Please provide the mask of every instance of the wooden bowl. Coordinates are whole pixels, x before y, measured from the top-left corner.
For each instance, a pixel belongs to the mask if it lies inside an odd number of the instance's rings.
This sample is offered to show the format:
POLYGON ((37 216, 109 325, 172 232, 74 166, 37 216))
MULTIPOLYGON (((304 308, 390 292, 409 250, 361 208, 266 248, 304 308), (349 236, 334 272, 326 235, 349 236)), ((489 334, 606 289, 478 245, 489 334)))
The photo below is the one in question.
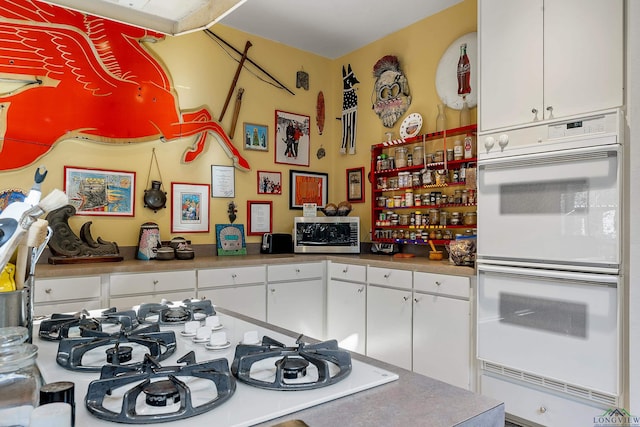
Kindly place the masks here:
POLYGON ((444 257, 443 251, 430 251, 429 254, 429 259, 432 260, 442 260, 444 257))

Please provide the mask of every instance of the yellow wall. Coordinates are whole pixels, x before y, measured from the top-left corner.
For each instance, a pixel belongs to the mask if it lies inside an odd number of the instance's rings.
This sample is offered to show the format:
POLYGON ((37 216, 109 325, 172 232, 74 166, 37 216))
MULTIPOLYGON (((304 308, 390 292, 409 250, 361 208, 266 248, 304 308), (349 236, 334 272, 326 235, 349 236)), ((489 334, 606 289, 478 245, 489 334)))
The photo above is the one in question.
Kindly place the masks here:
MULTIPOLYGON (((212 30, 241 51, 250 40, 249 57, 295 92, 295 96, 262 81, 263 76, 250 66, 241 72, 237 85, 245 90, 234 141, 253 168, 250 172, 235 171, 235 199, 211 198, 210 233, 180 233, 196 244, 215 243, 215 223, 228 223, 227 204, 233 199, 238 207, 237 224, 246 224, 246 200, 273 200, 273 232, 291 232, 293 217, 301 215, 301 210, 289 210, 289 169, 329 173, 329 202, 338 203, 346 199, 346 169, 363 166, 368 174, 370 167, 370 146, 383 140, 387 131, 371 108, 371 95, 374 81, 372 67, 383 55, 397 55, 408 79, 413 100, 408 113, 417 112, 423 115, 427 132, 435 129, 436 106, 439 102, 435 87, 435 74, 440 57, 455 39, 477 28, 476 0, 466 0, 459 4, 336 60, 331 60, 221 26, 213 26, 212 30), (312 126, 309 168, 274 163, 274 110, 282 110, 310 116, 312 126), (350 63, 360 83, 356 87, 359 98, 356 155, 339 154, 341 138, 340 118, 342 103, 341 67, 350 63), (242 122, 269 125, 269 152, 243 150, 242 122), (278 171, 282 173, 283 195, 257 195, 257 170, 278 171), (315 123, 316 98, 319 91, 323 91, 327 105, 325 131, 319 136, 315 123), (296 89, 295 78, 299 69, 309 73, 309 90, 296 89), (321 146, 327 151, 327 157, 319 160, 315 154, 321 146)), ((92 217, 76 216, 69 223, 75 231, 86 221, 92 221, 92 235, 126 246, 136 246, 140 224, 149 221, 159 223, 162 240, 170 240, 170 194, 166 209, 157 212, 144 208, 142 198, 147 185, 152 149, 155 148, 165 190, 170 192, 171 182, 210 183, 210 165, 232 165, 215 138, 210 137, 206 151, 194 163, 181 164, 182 153, 192 144, 191 138, 164 144, 158 141, 125 145, 114 145, 72 140, 61 141, 45 156, 33 165, 17 171, 0 172, 0 189, 13 188, 30 189, 37 165, 45 165, 49 171, 42 193, 63 187, 64 166, 112 169, 136 172, 136 206, 134 218, 92 217)), ((207 105, 216 119, 220 113, 238 64, 203 31, 165 40, 150 46, 167 68, 179 97, 180 108, 187 110, 207 105)), ((371 188, 366 181, 366 202, 354 204, 352 214, 362 217, 362 240, 369 241, 371 188)), ((222 122, 224 129, 230 129, 235 93, 222 122)), ((457 111, 447 111, 450 122, 457 123, 457 111)), ((259 242, 259 236, 247 236, 247 242, 259 242)), ((154 166, 151 171, 151 179, 160 179, 154 166)), ((398 135, 399 121, 392 130, 398 135)))

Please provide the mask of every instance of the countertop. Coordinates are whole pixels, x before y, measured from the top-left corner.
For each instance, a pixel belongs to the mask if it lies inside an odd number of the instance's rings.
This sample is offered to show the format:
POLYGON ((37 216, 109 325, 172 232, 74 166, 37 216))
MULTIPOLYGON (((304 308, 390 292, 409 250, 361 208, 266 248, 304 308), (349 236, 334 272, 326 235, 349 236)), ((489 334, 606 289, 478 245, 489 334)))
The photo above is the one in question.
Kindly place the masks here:
MULTIPOLYGON (((504 427, 505 419, 504 403, 401 368, 361 355, 352 353, 353 358, 395 373, 399 375, 399 380, 281 417, 259 425, 264 427, 299 420, 311 427, 333 427, 341 425, 352 427, 391 426, 418 426, 441 427, 459 426, 470 427, 504 427)), ((226 310, 219 310, 294 337, 293 332, 226 310)))
POLYGON ((94 275, 117 273, 138 273, 158 271, 192 270, 197 269, 238 267, 265 264, 285 264, 310 262, 327 260, 358 265, 369 265, 382 268, 405 269, 424 272, 470 277, 475 276, 475 268, 469 267, 452 265, 448 260, 440 261, 432 261, 424 257, 417 256, 412 258, 398 258, 388 255, 363 254, 351 255, 301 254, 261 254, 257 255, 223 256, 197 256, 192 260, 176 260, 162 261, 158 260, 144 261, 134 259, 117 262, 84 263, 70 264, 58 264, 54 265, 41 263, 36 266, 36 278, 47 278, 94 275))

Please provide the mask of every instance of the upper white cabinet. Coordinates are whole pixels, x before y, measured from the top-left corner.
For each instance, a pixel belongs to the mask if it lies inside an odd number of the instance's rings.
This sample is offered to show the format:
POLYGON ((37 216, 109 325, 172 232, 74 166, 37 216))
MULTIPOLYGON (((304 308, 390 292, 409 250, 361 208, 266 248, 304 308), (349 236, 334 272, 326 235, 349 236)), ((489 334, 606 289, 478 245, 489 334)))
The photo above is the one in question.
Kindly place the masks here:
POLYGON ((537 121, 570 116, 621 106, 623 102, 623 0, 479 0, 478 8, 479 22, 479 126, 481 132, 504 127, 527 124, 537 121))

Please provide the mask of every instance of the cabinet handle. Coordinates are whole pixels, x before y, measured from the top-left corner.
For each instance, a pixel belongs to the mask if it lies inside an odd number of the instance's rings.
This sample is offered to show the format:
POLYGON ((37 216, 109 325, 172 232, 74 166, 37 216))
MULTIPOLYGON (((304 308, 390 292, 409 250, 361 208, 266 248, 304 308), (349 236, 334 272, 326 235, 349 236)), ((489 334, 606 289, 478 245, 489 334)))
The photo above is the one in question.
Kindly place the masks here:
POLYGON ((554 118, 553 113, 553 108, 552 106, 548 106, 546 109, 546 112, 547 110, 549 114, 547 118, 549 119, 554 118))
POLYGON ((405 302, 409 300, 411 298, 407 296, 404 296, 403 299, 405 302))
POLYGON ((296 268, 295 271, 296 273, 300 273, 300 269, 298 268, 296 268))
POLYGON ((438 281, 435 281, 435 283, 437 286, 441 286, 442 283, 438 281))
POLYGON ((531 111, 535 116, 538 112, 539 111, 535 108, 534 107, 531 111))
POLYGON ((230 276, 234 279, 238 278, 237 277, 237 273, 236 275, 235 273, 230 276))
POLYGON ((52 289, 51 288, 47 288, 46 290, 45 288, 45 292, 46 294, 50 294, 52 293, 52 289))
POLYGON ((390 272, 385 274, 384 273, 384 278, 387 279, 389 278, 391 273, 390 272))
POLYGON ((364 291, 364 287, 365 286, 361 287, 357 290, 358 293, 362 293, 364 291))
POLYGON ((160 282, 157 280, 153 280, 153 284, 154 286, 158 284, 160 282))
POLYGON ((414 302, 417 303, 418 303, 422 300, 419 298, 414 298, 414 302))
POLYGON ((270 288, 270 292, 273 293, 277 292, 276 291, 275 288, 270 288))
POLYGON ((348 266, 346 266, 342 271, 343 273, 347 273, 348 269, 348 266))
POLYGON ((546 407, 542 406, 539 409, 539 413, 543 414, 546 413, 547 410, 546 407))

